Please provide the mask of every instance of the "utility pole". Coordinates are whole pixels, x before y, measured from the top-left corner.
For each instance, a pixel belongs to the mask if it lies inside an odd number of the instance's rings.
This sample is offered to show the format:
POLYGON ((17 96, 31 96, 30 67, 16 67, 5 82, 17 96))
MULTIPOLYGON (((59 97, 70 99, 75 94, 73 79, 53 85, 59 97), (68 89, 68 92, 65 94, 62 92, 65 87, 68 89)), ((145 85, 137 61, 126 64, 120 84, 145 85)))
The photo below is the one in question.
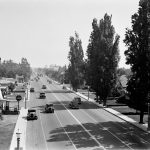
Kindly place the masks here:
MULTIPOLYGON (((150 1, 148 0, 147 1, 147 20, 148 34, 148 53, 147 57, 148 55, 149 64, 150 66, 150 59, 149 61, 150 57, 150 1)), ((148 91, 148 128, 146 129, 150 131, 150 103, 149 99, 150 91, 148 91)), ((150 87, 150 81, 148 81, 149 85, 150 87)), ((148 67, 150 67, 149 65, 148 67)))

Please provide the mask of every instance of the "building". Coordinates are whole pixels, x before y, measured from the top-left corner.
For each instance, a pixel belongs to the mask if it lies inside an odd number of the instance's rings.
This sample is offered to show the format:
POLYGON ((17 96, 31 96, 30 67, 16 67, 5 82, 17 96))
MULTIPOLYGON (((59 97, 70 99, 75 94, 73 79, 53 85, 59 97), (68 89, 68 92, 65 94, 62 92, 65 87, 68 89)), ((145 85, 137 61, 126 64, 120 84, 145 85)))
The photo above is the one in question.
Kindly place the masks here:
POLYGON ((16 75, 16 79, 17 83, 24 83, 24 76, 22 75, 23 76, 16 75))

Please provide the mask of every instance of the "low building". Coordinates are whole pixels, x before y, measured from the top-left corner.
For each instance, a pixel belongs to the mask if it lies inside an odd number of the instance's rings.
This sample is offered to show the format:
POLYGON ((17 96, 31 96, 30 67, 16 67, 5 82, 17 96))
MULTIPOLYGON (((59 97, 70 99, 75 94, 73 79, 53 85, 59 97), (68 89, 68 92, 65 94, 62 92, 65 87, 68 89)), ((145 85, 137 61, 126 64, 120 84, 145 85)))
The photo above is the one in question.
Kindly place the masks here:
POLYGON ((16 79, 17 83, 24 83, 24 76, 22 75, 23 76, 16 75, 16 79))

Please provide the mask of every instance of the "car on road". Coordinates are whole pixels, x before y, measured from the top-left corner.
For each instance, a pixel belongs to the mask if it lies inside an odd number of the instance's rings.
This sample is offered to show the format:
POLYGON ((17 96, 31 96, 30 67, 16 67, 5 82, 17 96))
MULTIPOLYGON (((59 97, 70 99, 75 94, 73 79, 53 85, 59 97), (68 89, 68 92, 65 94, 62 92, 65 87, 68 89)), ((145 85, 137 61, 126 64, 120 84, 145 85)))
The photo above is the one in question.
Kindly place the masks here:
POLYGON ((42 85, 42 89, 46 89, 47 88, 46 85, 42 85))
POLYGON ((43 92, 41 92, 39 96, 40 99, 45 99, 46 97, 45 93, 43 92))
POLYGON ((69 103, 69 108, 75 109, 79 109, 79 107, 78 100, 74 99, 69 103))
POLYGON ((27 120, 37 120, 38 118, 36 114, 36 110, 34 109, 28 109, 27 118, 27 120))
POLYGON ((46 104, 45 107, 45 112, 48 113, 54 113, 54 108, 53 104, 46 104))
POLYGON ((74 101, 77 101, 79 105, 80 103, 81 105, 81 98, 77 96, 78 97, 74 97, 74 101))
POLYGON ((47 78, 47 82, 50 84, 52 84, 52 81, 48 79, 47 78))
POLYGON ((30 87, 30 92, 34 92, 35 91, 33 87, 31 89, 30 87))

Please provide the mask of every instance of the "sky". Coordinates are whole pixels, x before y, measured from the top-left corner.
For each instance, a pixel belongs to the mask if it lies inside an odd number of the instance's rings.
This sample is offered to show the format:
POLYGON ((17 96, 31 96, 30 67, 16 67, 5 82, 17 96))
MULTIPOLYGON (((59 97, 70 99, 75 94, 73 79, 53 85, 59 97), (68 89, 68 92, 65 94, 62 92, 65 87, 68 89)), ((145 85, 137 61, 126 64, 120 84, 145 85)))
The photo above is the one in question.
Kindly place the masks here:
POLYGON ((123 42, 126 27, 127 28, 131 28, 131 16, 138 11, 139 0, 0 0, 0 56, 2 60, 6 60, 11 59, 15 62, 19 63, 22 57, 26 58, 32 67, 43 67, 48 66, 52 64, 60 65, 61 66, 68 65, 69 61, 68 62, 69 42, 69 37, 75 35, 75 30, 79 35, 80 40, 81 38, 83 50, 86 57, 86 52, 90 35, 92 31, 92 22, 95 17, 98 21, 103 18, 105 13, 112 16, 112 25, 114 26, 116 34, 120 34, 120 44, 119 42, 120 56, 121 58, 119 63, 119 67, 130 68, 125 63, 125 59, 124 52, 127 48, 123 42))

